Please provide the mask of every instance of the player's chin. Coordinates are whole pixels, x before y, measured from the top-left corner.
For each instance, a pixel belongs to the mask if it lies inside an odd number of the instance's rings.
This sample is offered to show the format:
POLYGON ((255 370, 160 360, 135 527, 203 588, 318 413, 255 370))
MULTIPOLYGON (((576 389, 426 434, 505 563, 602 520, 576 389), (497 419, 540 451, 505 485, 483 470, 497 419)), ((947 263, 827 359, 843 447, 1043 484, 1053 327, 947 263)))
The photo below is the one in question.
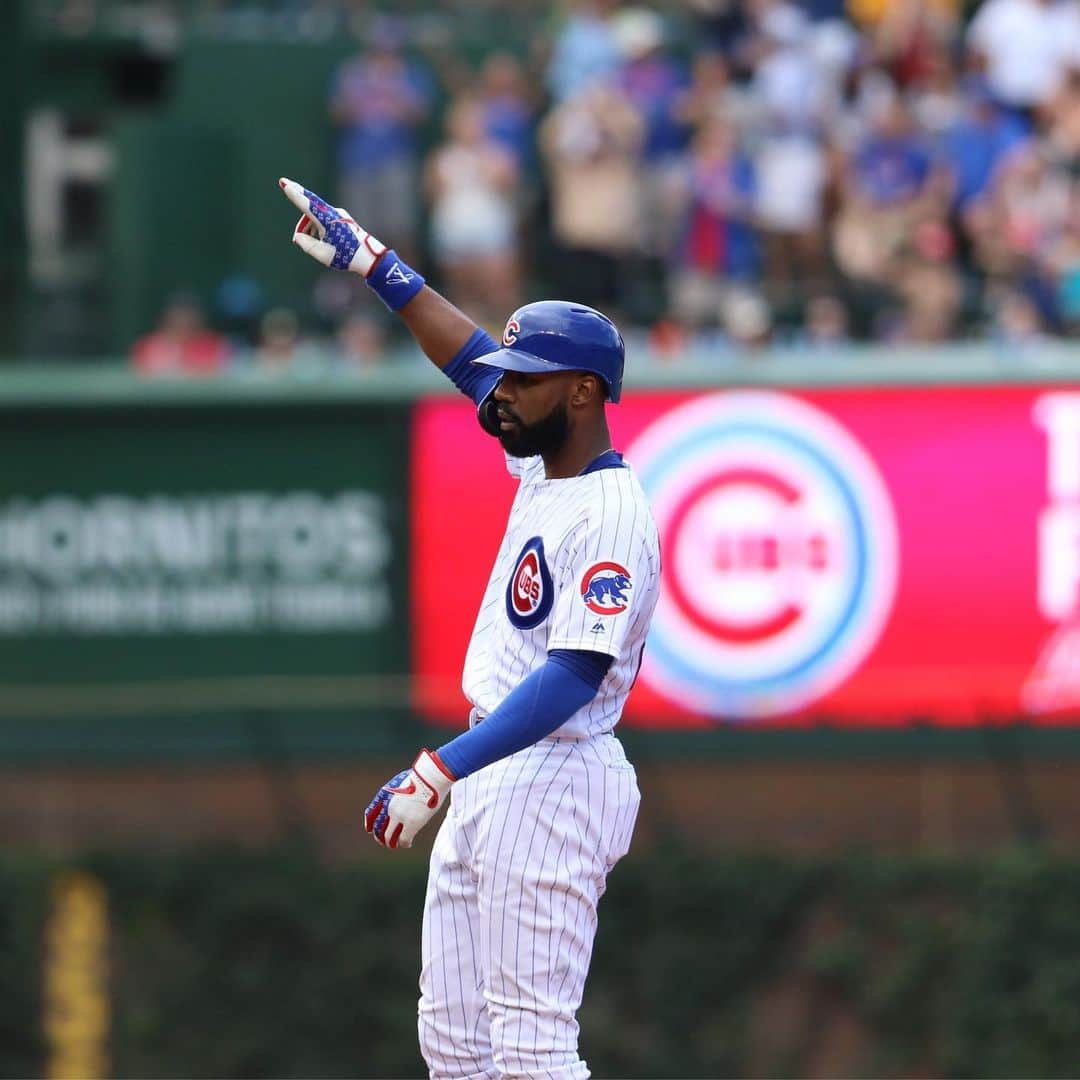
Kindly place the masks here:
POLYGON ((511 456, 521 458, 533 456, 537 451, 531 446, 531 441, 526 438, 520 427, 515 424, 513 427, 500 430, 498 437, 500 443, 505 452, 511 456))

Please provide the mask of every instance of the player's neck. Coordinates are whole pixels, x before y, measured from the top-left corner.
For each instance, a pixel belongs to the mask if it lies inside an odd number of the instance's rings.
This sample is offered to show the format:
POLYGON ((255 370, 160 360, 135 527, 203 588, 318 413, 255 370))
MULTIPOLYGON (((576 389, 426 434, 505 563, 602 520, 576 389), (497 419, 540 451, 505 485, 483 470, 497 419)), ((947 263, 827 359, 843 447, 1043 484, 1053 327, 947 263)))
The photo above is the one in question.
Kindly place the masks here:
POLYGON ((598 424, 590 424, 587 430, 583 425, 574 431, 557 453, 543 455, 546 479, 558 479, 576 477, 599 455, 612 448, 611 440, 605 418, 601 417, 598 424))

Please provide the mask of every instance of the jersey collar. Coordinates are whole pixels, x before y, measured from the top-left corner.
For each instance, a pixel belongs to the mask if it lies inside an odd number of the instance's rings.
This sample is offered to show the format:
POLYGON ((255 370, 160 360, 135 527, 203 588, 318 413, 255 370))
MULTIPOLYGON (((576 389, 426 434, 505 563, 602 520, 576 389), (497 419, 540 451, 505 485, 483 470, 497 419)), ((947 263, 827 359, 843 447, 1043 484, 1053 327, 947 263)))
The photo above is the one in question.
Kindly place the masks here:
POLYGON ((621 454, 610 449, 603 452, 585 467, 577 476, 583 476, 606 469, 626 467, 621 454))

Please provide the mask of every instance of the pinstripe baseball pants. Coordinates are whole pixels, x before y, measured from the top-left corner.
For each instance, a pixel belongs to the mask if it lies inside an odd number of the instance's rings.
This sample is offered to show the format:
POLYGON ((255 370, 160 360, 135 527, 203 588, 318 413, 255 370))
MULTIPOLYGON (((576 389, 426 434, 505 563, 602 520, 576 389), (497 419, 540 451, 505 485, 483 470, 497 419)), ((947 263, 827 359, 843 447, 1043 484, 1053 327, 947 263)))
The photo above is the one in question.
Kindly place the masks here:
POLYGON ((577 1052, 578 1026, 575 1015, 581 1001, 597 924, 597 906, 611 868, 628 850, 640 800, 634 769, 613 734, 578 739, 550 737, 491 765, 453 786, 450 807, 436 839, 431 858, 423 924, 419 1014, 420 1045, 433 1080, 536 1078, 575 1080, 591 1075, 577 1052))

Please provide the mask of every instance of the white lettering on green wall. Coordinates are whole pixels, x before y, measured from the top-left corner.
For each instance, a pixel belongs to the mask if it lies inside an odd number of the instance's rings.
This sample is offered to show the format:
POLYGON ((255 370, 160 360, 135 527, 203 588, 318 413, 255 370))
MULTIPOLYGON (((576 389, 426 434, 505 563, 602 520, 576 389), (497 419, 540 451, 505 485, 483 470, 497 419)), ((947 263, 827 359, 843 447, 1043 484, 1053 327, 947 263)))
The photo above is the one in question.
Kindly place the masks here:
POLYGON ((322 632, 355 629, 375 630, 384 625, 392 612, 387 574, 393 547, 382 497, 362 490, 327 494, 301 490, 279 493, 103 495, 85 500, 61 493, 35 499, 15 497, 0 503, 0 634, 54 633, 101 634, 179 632, 206 633, 322 632))

